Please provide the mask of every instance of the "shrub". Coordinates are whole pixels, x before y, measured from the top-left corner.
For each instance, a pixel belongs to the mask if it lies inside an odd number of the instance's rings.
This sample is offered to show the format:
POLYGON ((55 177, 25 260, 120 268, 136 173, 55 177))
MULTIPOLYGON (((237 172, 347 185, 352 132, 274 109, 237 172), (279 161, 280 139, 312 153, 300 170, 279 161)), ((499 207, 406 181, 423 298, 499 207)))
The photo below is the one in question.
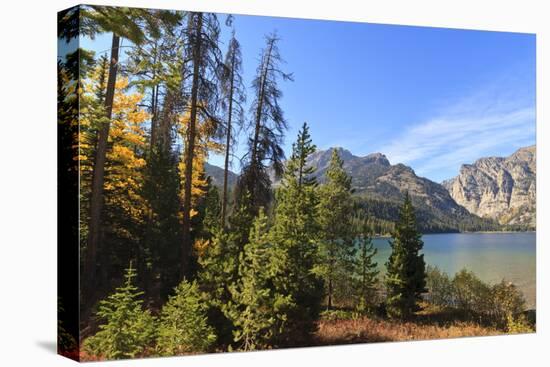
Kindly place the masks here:
POLYGON ((480 280, 475 274, 464 269, 457 273, 452 280, 446 273, 442 272, 436 267, 428 267, 427 274, 427 285, 429 292, 426 298, 432 304, 445 307, 451 307, 466 312, 471 316, 482 317, 484 321, 504 330, 532 330, 531 324, 522 314, 525 309, 525 301, 521 293, 513 283, 503 281, 494 285, 490 285, 480 280))
POLYGON ((535 331, 533 325, 529 322, 524 314, 521 314, 515 317, 511 315, 508 315, 506 328, 509 333, 517 334, 526 333, 531 333, 535 331))
POLYGON ((435 305, 446 307, 451 306, 453 302, 454 292, 452 281, 448 274, 443 272, 437 267, 431 266, 427 266, 427 276, 426 281, 428 292, 427 297, 427 301, 435 305))
POLYGON ((461 310, 480 315, 489 314, 491 310, 491 287, 482 281, 472 272, 471 272, 464 269, 456 274, 452 282, 452 286, 454 294, 453 301, 454 305, 461 310))
POLYGON ((149 311, 142 308, 142 300, 138 299, 142 294, 133 284, 132 280, 137 275, 131 264, 125 275, 125 283, 106 299, 100 302, 97 316, 106 322, 99 326, 100 330, 93 336, 86 339, 83 345, 85 352, 102 358, 113 359, 135 358, 143 354, 154 341, 154 318, 149 311))
POLYGON ((491 290, 492 296, 492 301, 493 305, 491 314, 497 324, 501 327, 505 327, 509 324, 509 320, 519 320, 521 314, 525 308, 525 301, 521 293, 514 284, 504 281, 494 285, 491 290))
POLYGON ((206 314, 207 305, 201 301, 200 293, 196 282, 190 283, 184 279, 175 289, 175 293, 162 308, 159 319, 157 342, 157 349, 161 355, 175 355, 189 353, 194 353, 207 351, 216 340, 216 336, 212 327, 208 325, 206 314))

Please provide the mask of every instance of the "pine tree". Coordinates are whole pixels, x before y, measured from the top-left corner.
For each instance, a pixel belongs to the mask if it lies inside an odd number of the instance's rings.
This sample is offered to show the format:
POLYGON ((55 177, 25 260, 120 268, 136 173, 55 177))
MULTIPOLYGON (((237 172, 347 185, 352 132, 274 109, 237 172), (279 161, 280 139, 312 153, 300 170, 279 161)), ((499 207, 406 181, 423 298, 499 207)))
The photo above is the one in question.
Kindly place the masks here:
POLYGON ((148 310, 143 310, 142 305, 143 301, 139 299, 143 294, 133 285, 133 280, 137 275, 130 262, 130 266, 126 271, 124 285, 116 289, 116 291, 100 302, 97 316, 106 322, 99 326, 100 330, 93 336, 86 339, 83 345, 85 352, 107 359, 113 359, 136 358, 144 354, 154 341, 155 329, 155 320, 148 310))
POLYGON ((250 242, 246 244, 239 260, 239 281, 230 288, 232 300, 228 307, 228 314, 235 327, 234 334, 234 341, 245 351, 272 347, 274 342, 284 330, 287 310, 293 306, 291 296, 276 286, 284 281, 281 279, 286 277, 285 268, 286 259, 284 250, 272 243, 268 227, 268 219, 261 207, 259 213, 255 220, 250 235, 250 242))
POLYGON ((182 219, 182 234, 181 263, 183 276, 190 274, 192 266, 190 262, 193 243, 191 221, 193 210, 192 196, 193 192, 193 177, 195 173, 197 136, 200 132, 200 120, 213 124, 213 128, 209 132, 216 133, 219 120, 215 116, 218 89, 219 71, 223 64, 218 40, 220 31, 217 17, 214 13, 188 12, 186 32, 188 42, 187 49, 190 56, 189 109, 188 121, 185 127, 184 152, 182 164, 183 182, 182 219))
POLYGON ((158 326, 157 349, 160 354, 166 356, 172 356, 182 354, 204 352, 208 351, 216 340, 216 336, 212 327, 208 325, 206 313, 207 307, 202 300, 196 282, 191 283, 184 279, 175 289, 175 294, 169 297, 168 301, 163 307, 160 313, 158 326))
POLYGON ((228 176, 230 165, 230 158, 235 140, 235 127, 242 128, 244 124, 244 112, 242 104, 246 101, 246 96, 241 74, 242 72, 242 59, 240 45, 235 36, 234 30, 230 42, 225 58, 224 67, 221 80, 221 85, 223 97, 222 106, 226 113, 226 121, 225 132, 226 136, 225 149, 224 174, 222 197, 222 203, 221 224, 224 228, 227 215, 228 197, 228 176))
POLYGON ((322 280, 312 272, 314 267, 318 250, 317 241, 319 229, 317 208, 319 200, 316 180, 314 176, 315 168, 307 165, 308 157, 315 152, 316 147, 312 143, 308 126, 304 123, 293 146, 291 158, 287 163, 281 185, 276 192, 275 215, 273 233, 275 242, 286 251, 287 261, 285 265, 287 276, 284 280, 284 286, 297 306, 289 313, 287 323, 287 343, 295 343, 304 342, 315 328, 315 322, 318 318, 323 291, 322 280))
POLYGON ((372 239, 369 235, 369 229, 364 225, 361 230, 357 232, 356 242, 358 250, 355 269, 356 291, 357 302, 356 307, 359 312, 367 312, 373 307, 376 294, 377 277, 379 273, 377 269, 377 263, 372 259, 377 255, 377 250, 374 246, 372 239))
POLYGON ((198 279, 198 283, 201 290, 204 304, 208 307, 207 311, 209 323, 215 328, 215 332, 218 337, 218 345, 227 347, 233 343, 233 333, 234 327, 229 314, 230 310, 227 306, 231 299, 230 288, 238 281, 238 270, 239 258, 242 248, 237 242, 237 236, 233 233, 222 230, 218 228, 212 235, 211 239, 201 255, 198 259, 199 266, 198 279))
POLYGON ((146 291, 151 292, 160 299, 165 299, 171 291, 179 282, 180 258, 181 241, 180 204, 180 179, 177 167, 178 160, 174 153, 165 149, 156 149, 149 155, 143 176, 144 180, 142 194, 147 203, 143 225, 141 245, 144 249, 143 260, 149 264, 149 270, 144 284, 146 291))
POLYGON ((252 121, 252 132, 248 142, 248 151, 244 158, 244 166, 237 184, 237 202, 241 202, 240 198, 245 194, 250 195, 251 199, 251 204, 250 208, 254 216, 262 205, 266 209, 271 198, 271 182, 267 170, 267 165, 270 164, 274 171, 276 176, 280 177, 283 171, 284 152, 281 146, 287 124, 282 109, 279 104, 282 93, 278 86, 278 79, 293 80, 292 75, 282 71, 279 66, 283 61, 278 48, 279 39, 275 33, 266 37, 266 46, 261 53, 261 61, 258 67, 256 76, 252 84, 255 95, 251 105, 252 121))
POLYGON ((320 249, 318 263, 315 269, 316 273, 323 277, 325 284, 327 303, 327 309, 332 309, 335 293, 339 290, 344 290, 349 284, 351 274, 353 270, 353 261, 355 254, 355 250, 353 241, 352 224, 351 177, 348 176, 343 167, 344 162, 339 156, 337 149, 333 149, 330 163, 326 174, 327 180, 320 188, 319 218, 321 230, 320 249))
POLYGON ((426 292, 426 277, 424 257, 420 252, 423 246, 422 235, 418 232, 414 208, 408 193, 406 193, 403 205, 400 210, 399 219, 395 227, 390 243, 392 250, 390 257, 386 265, 387 271, 386 276, 387 298, 387 312, 391 317, 402 318, 410 318, 418 308, 417 302, 421 299, 422 293, 426 292))
POLYGON ((135 44, 141 44, 144 40, 145 36, 142 29, 138 24, 142 21, 151 20, 148 10, 98 6, 90 6, 81 8, 79 25, 83 33, 93 38, 99 33, 105 33, 112 32, 112 42, 109 68, 104 101, 104 108, 105 116, 98 131, 92 175, 90 206, 90 218, 85 260, 83 272, 84 282, 84 291, 85 295, 91 291, 91 287, 96 274, 97 256, 100 239, 100 228, 103 222, 102 218, 104 201, 105 167, 108 151, 108 139, 110 135, 111 120, 114 108, 119 59, 120 38, 125 37, 135 44))

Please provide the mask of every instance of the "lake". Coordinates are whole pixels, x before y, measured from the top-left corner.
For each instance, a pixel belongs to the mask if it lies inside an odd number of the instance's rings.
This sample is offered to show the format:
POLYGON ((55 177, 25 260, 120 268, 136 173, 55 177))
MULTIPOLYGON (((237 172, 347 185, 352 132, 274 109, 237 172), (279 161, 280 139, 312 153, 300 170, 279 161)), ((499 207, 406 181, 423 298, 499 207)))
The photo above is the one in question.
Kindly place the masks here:
MULTIPOLYGON (((515 283, 524 294, 529 308, 535 308, 536 292, 536 232, 519 232, 517 233, 467 233, 429 234, 423 235, 424 246, 423 251, 426 264, 435 265, 451 276, 464 268, 474 272, 481 279, 486 282, 493 283, 499 282, 503 279, 515 283)), ((391 248, 388 242, 388 238, 376 238, 372 240, 379 253, 374 257, 382 273, 385 269, 385 264, 391 254, 391 248)))

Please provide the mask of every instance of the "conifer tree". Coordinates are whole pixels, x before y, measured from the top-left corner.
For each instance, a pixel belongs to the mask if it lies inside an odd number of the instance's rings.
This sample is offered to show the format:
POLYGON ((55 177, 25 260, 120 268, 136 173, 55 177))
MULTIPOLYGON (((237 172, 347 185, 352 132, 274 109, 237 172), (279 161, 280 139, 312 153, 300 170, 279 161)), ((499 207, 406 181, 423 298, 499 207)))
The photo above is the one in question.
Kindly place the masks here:
POLYGON ((124 285, 116 289, 116 291, 100 302, 97 316, 106 322, 99 326, 100 331, 86 340, 83 346, 88 353, 107 359, 114 359, 135 358, 144 354, 154 341, 155 329, 155 320, 148 310, 144 310, 142 306, 143 301, 139 299, 143 295, 133 283, 137 273, 130 262, 130 266, 126 271, 124 285))
POLYGON ((217 17, 214 13, 188 12, 187 17, 187 24, 186 31, 188 52, 190 56, 189 79, 189 114, 187 123, 185 127, 184 152, 182 164, 183 182, 182 221, 182 240, 181 255, 182 275, 190 274, 191 264, 191 252, 193 243, 191 221, 193 210, 192 198, 194 169, 196 152, 197 138, 199 132, 199 120, 207 121, 213 124, 212 133, 216 132, 219 120, 215 116, 215 109, 217 104, 218 94, 217 82, 219 78, 219 70, 223 64, 218 40, 220 31, 217 17))
POLYGON ((233 31, 225 58, 223 71, 221 81, 221 85, 223 97, 222 102, 222 106, 226 113, 226 121, 225 132, 226 136, 225 149, 224 174, 222 197, 221 224, 224 228, 227 215, 228 197, 228 176, 230 165, 230 156, 233 150, 233 145, 235 141, 235 127, 242 128, 244 121, 244 112, 242 104, 246 101, 246 96, 242 79, 242 59, 240 45, 233 31))
POLYGON ((143 225, 141 244, 144 248, 143 260, 149 262, 148 276, 144 284, 146 290, 154 295, 164 299, 179 282, 181 240, 180 205, 179 197, 180 187, 180 179, 177 167, 178 160, 174 152, 164 149, 155 149, 149 156, 144 172, 142 194, 147 203, 143 225))
POLYGON ((356 260, 355 272, 356 282, 356 293, 357 301, 356 308, 361 312, 366 312, 372 307, 376 291, 377 277, 379 273, 377 269, 377 263, 372 259, 377 255, 377 250, 374 245, 370 236, 368 228, 364 224, 363 229, 357 232, 356 242, 358 250, 356 260))
POLYGON ((349 283, 353 268, 353 262, 355 254, 352 225, 351 177, 347 175, 343 167, 344 162, 339 156, 337 149, 333 149, 330 163, 326 174, 327 180, 325 184, 320 187, 319 217, 321 232, 319 259, 314 271, 324 279, 327 302, 327 309, 332 309, 335 292, 345 288, 349 283))
POLYGON ((230 288, 237 282, 238 276, 238 272, 239 256, 241 252, 241 248, 237 242, 237 236, 231 232, 224 231, 218 228, 213 234, 211 239, 201 255, 198 259, 199 266, 198 279, 198 283, 201 290, 204 304, 208 307, 207 311, 209 323, 215 328, 215 332, 218 338, 218 345, 225 346, 230 346, 233 342, 233 332, 234 328, 229 313, 231 309, 227 307, 231 299, 230 288))
POLYGON ((212 327, 208 325, 206 314, 207 307, 201 299, 199 290, 195 281, 191 283, 184 279, 175 289, 175 294, 169 297, 168 301, 163 307, 160 313, 158 326, 157 349, 161 355, 172 356, 181 354, 203 352, 208 351, 215 341, 216 336, 212 327))
POLYGON ((211 239, 198 259, 199 265, 198 279, 200 288, 203 293, 204 301, 209 306, 208 315, 210 323, 215 327, 219 344, 223 346, 230 346, 234 342, 233 337, 234 327, 231 314, 235 309, 231 303, 232 299, 231 289, 235 287, 239 279, 239 270, 240 258, 250 235, 249 226, 254 220, 248 207, 249 196, 244 196, 241 204, 228 218, 230 230, 226 230, 216 225, 211 233, 211 239))
POLYGON ((246 244, 239 260, 239 279, 230 289, 232 300, 228 307, 228 314, 234 325, 234 340, 243 351, 270 348, 283 331, 287 316, 287 310, 293 306, 291 296, 277 286, 286 277, 285 268, 286 259, 284 250, 272 243, 268 226, 268 219, 261 207, 259 213, 253 224, 250 235, 250 242, 246 244))
POLYGON ((321 300, 323 293, 322 280, 312 272, 314 267, 318 250, 317 241, 319 234, 318 209, 319 198, 317 183, 314 176, 315 168, 307 165, 308 157, 315 152, 316 147, 312 142, 309 132, 309 128, 305 122, 298 134, 297 140, 293 145, 292 154, 286 165, 281 185, 276 192, 275 215, 273 233, 275 242, 286 251, 287 264, 285 264, 287 276, 284 286, 288 291, 297 306, 289 313, 287 323, 287 336, 295 343, 305 340, 314 329, 320 309, 321 300))
POLYGON ((80 25, 83 33, 93 38, 99 33, 107 33, 112 32, 112 42, 108 76, 106 86, 104 102, 105 117, 98 131, 92 175, 90 206, 90 218, 85 260, 83 272, 85 293, 90 292, 96 269, 97 255, 100 238, 100 227, 102 223, 102 216, 104 197, 105 166, 107 158, 111 119, 113 111, 119 63, 119 51, 121 38, 126 38, 135 44, 141 44, 145 37, 142 28, 138 25, 140 21, 146 21, 151 19, 150 14, 145 9, 137 9, 97 6, 83 7, 80 12, 80 25))
POLYGON ((402 318, 410 318, 418 308, 417 302, 421 299, 422 293, 426 292, 426 277, 424 255, 419 253, 423 246, 422 235, 418 232, 414 208, 408 193, 406 193, 403 205, 400 210, 398 223, 397 221, 390 243, 392 250, 390 257, 386 265, 387 271, 386 276, 387 298, 387 312, 391 317, 402 318))
POLYGON ((260 206, 267 207, 271 198, 271 182, 267 170, 267 165, 271 165, 276 176, 280 177, 283 171, 284 152, 281 146, 287 124, 281 107, 279 103, 282 93, 278 86, 279 79, 286 80, 293 80, 292 75, 282 71, 280 65, 283 61, 278 48, 279 37, 275 34, 266 36, 266 46, 261 53, 261 61, 252 84, 255 96, 251 106, 252 119, 251 126, 252 132, 248 141, 248 151, 244 158, 244 166, 237 184, 237 203, 244 194, 250 195, 251 201, 250 208, 255 216, 260 206))

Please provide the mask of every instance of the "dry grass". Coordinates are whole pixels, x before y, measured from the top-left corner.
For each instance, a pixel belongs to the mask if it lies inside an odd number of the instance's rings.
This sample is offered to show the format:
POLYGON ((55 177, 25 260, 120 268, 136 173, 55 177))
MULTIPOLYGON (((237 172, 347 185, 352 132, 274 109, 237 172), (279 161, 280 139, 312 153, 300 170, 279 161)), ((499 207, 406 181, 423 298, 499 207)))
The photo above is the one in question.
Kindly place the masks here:
POLYGON ((366 316, 355 319, 339 320, 320 320, 319 328, 315 336, 315 345, 330 345, 377 342, 422 340, 495 335, 506 334, 501 330, 481 325, 476 322, 462 320, 444 310, 434 309, 428 309, 419 313, 413 321, 402 321, 366 316))

